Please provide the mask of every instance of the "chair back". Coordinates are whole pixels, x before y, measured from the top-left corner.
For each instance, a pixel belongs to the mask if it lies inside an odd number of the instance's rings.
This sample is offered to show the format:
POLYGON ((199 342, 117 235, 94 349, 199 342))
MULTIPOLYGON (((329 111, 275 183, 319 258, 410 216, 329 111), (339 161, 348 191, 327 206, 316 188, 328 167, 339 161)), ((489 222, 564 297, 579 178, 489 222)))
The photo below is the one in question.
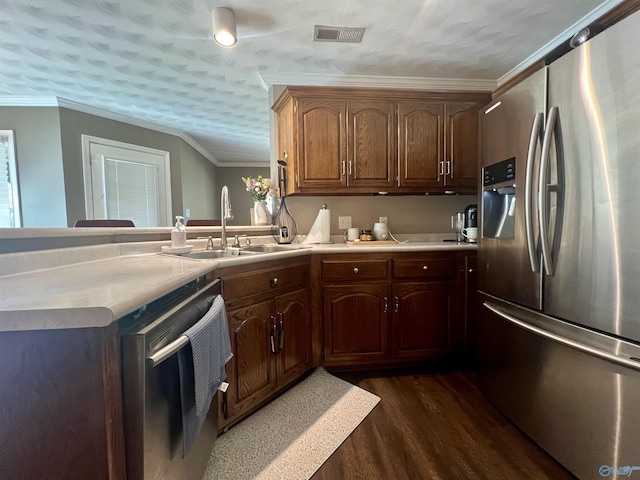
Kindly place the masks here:
POLYGON ((221 226, 221 223, 222 224, 220 219, 188 219, 186 223, 186 226, 221 226))
POLYGON ((92 219, 90 220, 85 219, 75 221, 74 227, 134 227, 133 221, 129 220, 101 219, 101 220, 92 219))

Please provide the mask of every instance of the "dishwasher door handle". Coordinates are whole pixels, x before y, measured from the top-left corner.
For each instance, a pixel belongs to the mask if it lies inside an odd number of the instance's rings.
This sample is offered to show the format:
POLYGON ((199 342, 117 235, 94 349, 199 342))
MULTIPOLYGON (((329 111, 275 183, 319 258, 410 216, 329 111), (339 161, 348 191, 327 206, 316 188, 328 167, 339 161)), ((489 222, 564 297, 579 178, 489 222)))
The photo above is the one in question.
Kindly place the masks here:
MULTIPOLYGON (((151 355, 146 358, 151 367, 155 367, 176 353, 191 342, 186 335, 182 335, 169 344, 161 348, 151 355)), ((169 320, 172 316, 177 314, 181 309, 197 300, 199 297, 206 298, 206 296, 214 294, 213 299, 220 294, 220 280, 217 279, 185 300, 175 309, 168 312, 156 321, 161 322, 169 320)), ((211 299, 211 306, 213 301, 211 299)))
POLYGON ((152 367, 155 367, 176 353, 180 350, 185 346, 190 343, 189 337, 183 335, 168 345, 162 348, 152 355, 147 358, 147 359, 152 367))

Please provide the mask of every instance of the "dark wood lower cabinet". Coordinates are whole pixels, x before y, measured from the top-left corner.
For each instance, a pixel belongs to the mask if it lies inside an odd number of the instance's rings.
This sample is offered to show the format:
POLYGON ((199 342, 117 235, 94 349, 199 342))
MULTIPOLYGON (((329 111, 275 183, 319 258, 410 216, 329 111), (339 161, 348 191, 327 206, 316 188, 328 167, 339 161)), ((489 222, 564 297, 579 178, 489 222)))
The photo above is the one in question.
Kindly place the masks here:
POLYGON ((223 430, 236 423, 284 388, 304 375, 312 366, 310 294, 309 285, 309 259, 305 258, 283 262, 268 262, 225 269, 219 272, 222 279, 230 331, 233 357, 227 365, 227 381, 229 385, 226 394, 218 395, 219 410, 218 421, 219 430, 223 430))
POLYGON ((382 361, 386 359, 388 355, 388 286, 384 284, 362 284, 324 287, 324 365, 382 361))
POLYGON ((277 314, 277 320, 281 335, 278 340, 281 350, 277 356, 277 383, 278 387, 286 385, 297 379, 312 367, 311 348, 311 318, 308 307, 310 303, 309 290, 305 288, 275 298, 275 306, 277 314))
POLYGON ((333 367, 354 367, 411 363, 417 363, 427 360, 458 360, 465 348, 467 330, 465 316, 469 309, 459 304, 468 300, 465 291, 467 277, 459 273, 476 254, 466 256, 454 251, 432 252, 360 255, 350 254, 324 255, 320 263, 323 301, 323 341, 323 365, 333 367))
POLYGON ((421 359, 445 355, 451 352, 453 348, 453 330, 455 319, 454 299, 455 295, 455 286, 453 282, 421 282, 393 284, 393 308, 392 331, 393 345, 392 354, 394 358, 411 359, 421 359))
POLYGON ((310 315, 306 307, 309 303, 309 290, 305 288, 227 312, 231 337, 231 343, 234 356, 227 365, 227 371, 229 387, 225 397, 221 398, 221 415, 219 415, 219 428, 223 429, 249 412, 262 402, 290 383, 301 377, 311 366, 311 340, 310 315))
POLYGON ((273 301, 269 300, 242 308, 227 312, 231 337, 231 344, 234 355, 227 367, 229 388, 227 393, 226 418, 231 419, 236 418, 251 408, 258 402, 274 391, 276 387, 276 357, 270 350, 269 341, 273 326, 273 301))
POLYGON ((120 365, 117 324, 105 328, 0 332, 0 479, 125 479, 124 439, 120 379, 120 365))

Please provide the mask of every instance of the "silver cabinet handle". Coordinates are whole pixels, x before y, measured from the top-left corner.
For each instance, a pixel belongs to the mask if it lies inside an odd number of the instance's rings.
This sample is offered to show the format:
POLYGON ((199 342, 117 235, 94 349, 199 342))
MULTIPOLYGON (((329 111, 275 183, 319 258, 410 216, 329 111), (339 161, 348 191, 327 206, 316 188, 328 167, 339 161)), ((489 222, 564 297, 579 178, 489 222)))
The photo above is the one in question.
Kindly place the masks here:
POLYGON ((278 285, 279 281, 280 280, 276 277, 275 276, 272 280, 271 278, 270 285, 273 289, 274 288, 278 285))
POLYGON ((279 322, 279 326, 280 330, 279 335, 279 348, 278 352, 282 352, 284 345, 284 337, 285 333, 284 326, 284 315, 282 312, 278 312, 279 322))
POLYGON ((427 271, 429 267, 427 265, 423 265, 422 269, 423 271, 427 271))
POLYGON ((450 177, 453 178, 453 175, 451 173, 451 161, 446 161, 446 175, 452 176, 450 177))
POLYGON ((348 176, 351 176, 352 174, 352 162, 350 159, 348 162, 348 176))
POLYGON ((524 322, 502 311, 497 307, 485 302, 483 306, 502 318, 507 321, 521 328, 537 335, 548 339, 577 350, 600 358, 636 370, 640 370, 640 364, 632 360, 617 356, 609 353, 555 334, 524 322))
POLYGON ((354 267, 353 270, 353 271, 356 275, 359 271, 359 268, 358 267, 354 267))
POLYGON ((535 272, 539 271, 538 259, 536 257, 536 249, 533 226, 533 205, 532 201, 533 179, 533 172, 537 147, 543 132, 542 128, 544 116, 542 112, 535 114, 530 138, 527 157, 525 180, 525 228, 527 245, 531 269, 535 272))
POLYGON ((346 168, 346 161, 342 161, 341 170, 341 176, 343 177, 345 176, 346 168))
POLYGON ((551 248, 549 238, 547 207, 548 186, 547 177, 550 160, 551 139, 555 133, 555 129, 559 111, 558 107, 552 107, 549 111, 548 120, 543 142, 542 151, 538 192, 538 196, 539 210, 538 214, 540 235, 540 241, 542 249, 542 253, 546 274, 553 276, 554 272, 554 268, 551 257, 551 248))
POLYGON ((384 305, 383 309, 383 313, 387 313, 388 311, 388 299, 385 295, 385 297, 383 297, 383 303, 384 305))
POLYGON ((275 316, 271 315, 270 318, 272 322, 272 329, 270 335, 270 344, 271 352, 272 354, 276 354, 278 353, 276 349, 276 342, 275 338, 276 334, 276 320, 275 316))
POLYGON ((283 153, 283 158, 286 160, 288 158, 288 154, 286 150, 284 150, 283 153))
POLYGON ((394 310, 396 313, 399 312, 399 298, 398 296, 394 296, 394 310))
POLYGON ((469 268, 468 271, 469 274, 474 273, 475 270, 473 268, 469 268))
POLYGON ((440 161, 439 164, 440 169, 439 172, 439 176, 443 176, 444 174, 444 161, 440 161))

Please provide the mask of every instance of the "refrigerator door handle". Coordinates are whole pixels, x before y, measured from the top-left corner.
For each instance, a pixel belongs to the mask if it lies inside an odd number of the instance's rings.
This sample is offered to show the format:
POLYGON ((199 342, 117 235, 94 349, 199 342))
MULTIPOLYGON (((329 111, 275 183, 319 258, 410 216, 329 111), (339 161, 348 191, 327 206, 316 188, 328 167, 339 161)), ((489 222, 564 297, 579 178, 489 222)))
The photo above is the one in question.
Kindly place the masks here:
POLYGON ((640 371, 640 362, 617 356, 607 352, 555 334, 524 322, 500 310, 497 306, 484 302, 483 306, 502 318, 507 321, 519 327, 532 333, 555 342, 619 365, 640 371))
POLYGON ((556 107, 552 107, 549 111, 548 120, 543 141, 538 192, 538 197, 539 209, 538 213, 540 237, 542 250, 542 255, 546 274, 552 276, 554 273, 554 266, 551 257, 551 249, 549 237, 547 203, 548 197, 549 186, 547 182, 550 160, 551 141, 556 131, 556 127, 559 109, 556 107))
POLYGON ((535 156, 537 149, 538 143, 543 135, 543 126, 544 114, 539 111, 534 117, 528 150, 526 167, 525 182, 525 227, 528 253, 532 272, 539 272, 538 259, 536 255, 536 246, 534 237, 533 220, 533 204, 532 200, 533 180, 533 172, 535 161, 535 156))

